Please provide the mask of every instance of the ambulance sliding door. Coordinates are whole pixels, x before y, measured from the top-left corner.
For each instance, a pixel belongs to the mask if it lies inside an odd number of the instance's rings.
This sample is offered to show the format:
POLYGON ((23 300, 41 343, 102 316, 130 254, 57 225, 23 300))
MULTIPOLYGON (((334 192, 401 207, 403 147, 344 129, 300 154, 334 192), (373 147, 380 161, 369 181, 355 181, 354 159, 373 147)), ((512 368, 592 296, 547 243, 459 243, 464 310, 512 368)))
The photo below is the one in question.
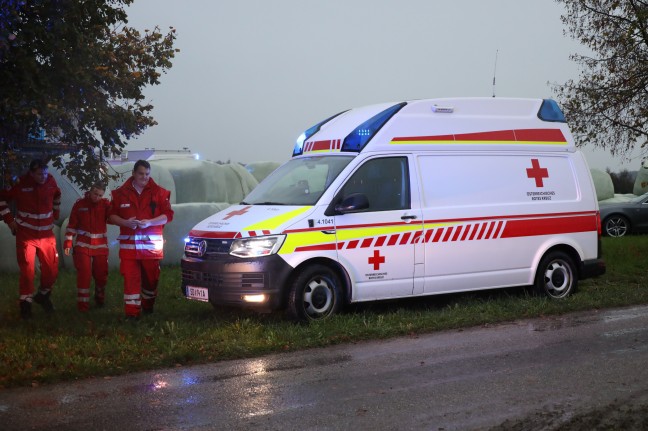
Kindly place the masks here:
POLYGON ((377 157, 367 160, 357 168, 337 193, 335 202, 342 202, 350 196, 365 196, 368 202, 367 208, 335 216, 336 236, 339 260, 348 271, 354 286, 352 294, 354 301, 400 297, 412 295, 414 289, 415 269, 417 257, 422 266, 424 258, 422 251, 416 253, 422 231, 422 215, 417 201, 412 206, 412 195, 418 196, 418 188, 412 186, 411 171, 407 155, 396 157, 377 157))

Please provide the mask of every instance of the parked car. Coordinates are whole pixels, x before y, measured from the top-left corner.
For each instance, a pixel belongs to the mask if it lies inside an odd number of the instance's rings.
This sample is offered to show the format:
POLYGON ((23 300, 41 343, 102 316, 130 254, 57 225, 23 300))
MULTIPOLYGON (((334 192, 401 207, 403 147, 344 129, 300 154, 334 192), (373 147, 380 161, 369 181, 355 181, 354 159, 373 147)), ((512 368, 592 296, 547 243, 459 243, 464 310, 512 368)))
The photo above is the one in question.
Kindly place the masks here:
POLYGON ((599 204, 603 234, 613 237, 620 237, 632 233, 644 233, 648 232, 648 193, 642 195, 625 202, 603 203, 599 204))

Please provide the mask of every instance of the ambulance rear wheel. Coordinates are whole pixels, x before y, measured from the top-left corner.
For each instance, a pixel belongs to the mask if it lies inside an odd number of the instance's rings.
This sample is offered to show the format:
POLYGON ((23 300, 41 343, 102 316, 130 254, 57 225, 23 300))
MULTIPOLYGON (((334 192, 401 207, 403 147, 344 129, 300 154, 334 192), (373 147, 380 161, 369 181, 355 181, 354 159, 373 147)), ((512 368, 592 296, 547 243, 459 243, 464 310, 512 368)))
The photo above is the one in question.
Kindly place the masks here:
POLYGON ((326 319, 337 312, 340 307, 341 298, 340 281, 338 276, 329 268, 323 265, 313 265, 303 269, 297 276, 293 283, 289 294, 287 312, 292 319, 303 322, 326 319))
POLYGON ((548 296, 555 299, 565 298, 576 290, 578 281, 576 268, 571 257, 564 252, 556 251, 547 254, 541 261, 537 271, 534 287, 537 293, 548 296))

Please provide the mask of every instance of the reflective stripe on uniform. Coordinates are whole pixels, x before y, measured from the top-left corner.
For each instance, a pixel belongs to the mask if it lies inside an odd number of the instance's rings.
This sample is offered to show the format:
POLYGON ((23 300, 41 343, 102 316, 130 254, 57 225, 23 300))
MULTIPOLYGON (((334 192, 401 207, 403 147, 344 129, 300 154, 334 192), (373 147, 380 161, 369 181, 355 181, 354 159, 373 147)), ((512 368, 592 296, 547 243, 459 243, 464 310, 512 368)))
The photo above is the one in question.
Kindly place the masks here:
POLYGON ((22 217, 36 219, 46 219, 53 216, 53 212, 49 212, 44 214, 37 214, 29 213, 21 211, 18 211, 18 215, 22 217))
POLYGON ((103 244, 93 245, 80 241, 77 240, 77 241, 76 245, 82 247, 88 248, 91 249, 95 249, 108 248, 108 246, 107 244, 103 244))
POLYGON ((50 230, 54 227, 54 224, 50 224, 45 226, 35 226, 25 222, 24 221, 20 219, 16 219, 17 224, 27 228, 39 231, 43 231, 50 230))

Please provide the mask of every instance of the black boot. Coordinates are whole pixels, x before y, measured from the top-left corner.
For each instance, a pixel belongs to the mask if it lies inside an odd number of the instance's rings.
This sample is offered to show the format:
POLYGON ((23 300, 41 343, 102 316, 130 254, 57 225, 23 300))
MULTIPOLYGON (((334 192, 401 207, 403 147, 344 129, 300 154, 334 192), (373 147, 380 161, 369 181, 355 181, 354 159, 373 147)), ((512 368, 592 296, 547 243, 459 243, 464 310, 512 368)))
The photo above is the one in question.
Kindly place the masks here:
POLYGON ((27 320, 32 318, 31 302, 23 300, 21 301, 20 302, 20 315, 22 319, 27 320))
POLYGON ((41 305, 46 313, 51 313, 54 311, 54 307, 51 301, 50 297, 51 291, 44 294, 40 291, 33 297, 33 301, 41 305))

